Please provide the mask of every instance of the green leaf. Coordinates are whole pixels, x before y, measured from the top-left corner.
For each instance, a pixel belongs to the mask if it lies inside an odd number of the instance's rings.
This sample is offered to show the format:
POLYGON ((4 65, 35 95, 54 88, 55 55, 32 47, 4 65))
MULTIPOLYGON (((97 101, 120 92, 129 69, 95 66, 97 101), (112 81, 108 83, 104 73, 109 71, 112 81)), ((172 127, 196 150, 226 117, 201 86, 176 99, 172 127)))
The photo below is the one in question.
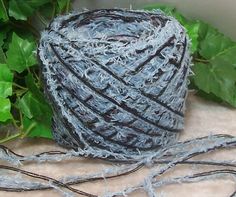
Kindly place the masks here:
POLYGON ((25 132, 29 128, 31 124, 35 124, 35 125, 31 131, 28 136, 33 137, 37 136, 38 137, 45 137, 50 138, 52 137, 51 130, 51 124, 52 112, 49 105, 44 101, 40 102, 38 98, 30 92, 27 92, 20 100, 18 104, 18 105, 20 109, 24 115, 23 120, 23 125, 25 132))
POLYGON ((23 120, 23 125, 25 132, 31 125, 35 125, 30 131, 27 136, 30 137, 42 137, 52 139, 52 137, 51 126, 49 125, 43 124, 39 122, 34 119, 30 119, 26 117, 24 117, 23 120))
POLYGON ((219 53, 235 45, 235 43, 225 36, 217 31, 217 30, 209 26, 205 37, 200 43, 200 49, 199 51, 200 55, 206 59, 210 59, 217 55, 219 53))
POLYGON ((201 97, 205 97, 203 98, 210 101, 218 102, 216 103, 222 103, 222 99, 218 97, 212 93, 207 93, 201 90, 200 90, 198 91, 197 91, 196 95, 201 97))
MULTIPOLYGON (((195 72, 194 81, 199 90, 204 92, 201 95, 205 98, 214 98, 211 100, 217 100, 217 98, 221 100, 226 102, 235 107, 236 107, 236 52, 236 43, 231 40, 218 31, 214 28, 204 23, 201 23, 199 31, 199 42, 200 40, 199 49, 200 61, 204 62, 199 64, 199 63, 194 65, 193 70, 195 72), (215 96, 218 98, 213 97, 215 96)), ((198 61, 198 59, 195 60, 198 61)))
POLYGON ((0 63, 6 63, 6 57, 4 51, 4 45, 8 44, 7 43, 7 33, 9 32, 10 28, 11 27, 4 25, 6 26, 2 26, 0 32, 0 63))
POLYGON ((37 61, 34 52, 36 50, 36 46, 35 42, 31 42, 18 36, 17 34, 13 33, 11 42, 9 45, 9 49, 7 52, 7 63, 10 69, 19 73, 23 72, 25 69, 37 63, 37 61))
POLYGON ((191 40, 191 52, 194 53, 197 51, 199 43, 198 39, 199 35, 199 31, 201 23, 198 21, 192 21, 194 22, 189 22, 184 24, 184 25, 191 40))
POLYGON ((31 73, 27 73, 29 74, 25 77, 25 81, 26 85, 30 91, 40 102, 44 103, 46 102, 43 94, 39 89, 38 84, 37 86, 34 78, 32 74, 31 73))
POLYGON ((42 121, 46 123, 48 122, 47 118, 50 117, 51 117, 51 110, 47 103, 44 101, 39 101, 39 99, 35 96, 32 94, 33 93, 29 91, 20 99, 19 104, 19 108, 22 110, 23 114, 27 116, 28 118, 32 118, 33 117, 39 121, 42 121))
POLYGON ((0 46, 1 48, 4 43, 4 39, 6 38, 6 34, 8 30, 7 28, 1 28, 0 33, 0 46))
POLYGON ((5 22, 9 20, 6 8, 3 0, 0 0, 0 21, 1 19, 4 23, 5 22))
POLYGON ((236 55, 235 57, 236 51, 236 46, 235 46, 219 54, 212 59, 210 60, 208 64, 199 63, 194 65, 193 70, 195 74, 194 79, 194 81, 195 85, 201 90, 209 94, 212 93, 216 96, 222 100, 227 102, 233 106, 236 107, 236 55))
POLYGON ((200 21, 199 34, 199 39, 198 37, 199 41, 200 41, 204 40, 208 31, 208 29, 212 28, 209 26, 211 25, 207 25, 209 24, 202 22, 204 21, 200 21))
POLYGON ((52 15, 54 11, 53 4, 49 3, 47 4, 46 4, 39 8, 38 12, 40 16, 43 16, 44 20, 45 18, 48 23, 52 18, 52 15))
POLYGON ((0 98, 0 122, 5 122, 10 119, 12 119, 12 116, 10 111, 11 109, 11 104, 9 99, 4 98, 0 98))
POLYGON ((24 115, 29 118, 33 118, 32 108, 31 110, 31 108, 34 103, 33 104, 31 100, 31 96, 30 92, 28 92, 19 100, 18 105, 19 108, 24 115))
POLYGON ((13 74, 7 66, 6 64, 0 64, 0 72, 1 70, 0 75, 0 81, 4 81, 11 82, 13 81, 13 74))
POLYGON ((10 0, 9 3, 9 15, 13 17, 17 20, 27 20, 27 17, 31 16, 35 11, 37 9, 41 6, 51 1, 49 0, 10 0))
POLYGON ((236 51, 236 43, 234 46, 227 49, 223 51, 222 51, 219 53, 209 61, 213 64, 220 65, 226 66, 224 67, 227 68, 230 64, 230 68, 231 67, 235 69, 236 69, 236 55, 235 57, 236 51))
MULTIPOLYGON (((2 50, 5 52, 9 49, 9 44, 11 41, 12 36, 13 32, 8 30, 11 30, 10 26, 6 26, 8 27, 6 28, 8 32, 7 31, 6 36, 3 40, 2 50)), ((5 30, 4 28, 3 32, 5 30)))
POLYGON ((11 95, 12 95, 12 83, 10 82, 0 81, 0 98, 5 98, 11 95))
POLYGON ((1 47, 0 48, 0 64, 2 64, 6 63, 6 59, 5 54, 3 51, 1 47))
POLYGON ((0 98, 6 98, 8 96, 12 95, 12 88, 13 74, 7 66, 6 64, 0 64, 0 72, 1 70, 0 75, 0 98))
POLYGON ((62 13, 67 7, 70 3, 71 0, 57 0, 58 10, 59 13, 62 13))
POLYGON ((173 15, 171 14, 175 11, 175 7, 173 6, 167 5, 169 6, 159 3, 154 3, 156 4, 151 4, 144 7, 145 10, 152 10, 159 9, 166 13, 168 15, 173 15))

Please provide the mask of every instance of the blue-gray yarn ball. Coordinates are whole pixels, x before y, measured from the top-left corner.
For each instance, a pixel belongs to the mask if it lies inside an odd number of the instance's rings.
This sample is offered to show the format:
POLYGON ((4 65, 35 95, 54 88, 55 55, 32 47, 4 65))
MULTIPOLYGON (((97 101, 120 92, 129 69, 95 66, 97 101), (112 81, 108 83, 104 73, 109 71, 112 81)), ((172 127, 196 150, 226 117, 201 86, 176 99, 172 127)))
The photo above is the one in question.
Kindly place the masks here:
POLYGON ((104 9, 71 14, 55 18, 42 34, 38 49, 38 54, 41 64, 42 78, 44 82, 45 93, 53 108, 54 113, 52 126, 54 139, 61 145, 71 148, 102 150, 126 156, 137 155, 155 150, 175 141, 178 133, 183 129, 184 123, 185 100, 187 93, 187 85, 190 68, 189 41, 184 29, 174 18, 167 16, 160 11, 138 11, 119 9, 104 9))

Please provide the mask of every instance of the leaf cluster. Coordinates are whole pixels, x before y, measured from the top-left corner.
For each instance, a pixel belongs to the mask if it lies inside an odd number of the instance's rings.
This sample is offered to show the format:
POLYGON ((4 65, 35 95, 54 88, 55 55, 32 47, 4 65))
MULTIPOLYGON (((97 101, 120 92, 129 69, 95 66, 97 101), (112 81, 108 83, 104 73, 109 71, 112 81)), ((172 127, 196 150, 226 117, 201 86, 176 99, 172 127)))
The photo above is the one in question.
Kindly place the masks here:
POLYGON ((40 35, 38 27, 45 27, 51 19, 55 17, 58 14, 62 14, 66 12, 70 9, 70 0, 8 0, 10 1, 0 0, 0 127, 7 124, 13 124, 16 132, 10 133, 1 131, 1 136, 4 136, 0 141, 0 143, 19 137, 32 136, 52 138, 50 123, 51 122, 52 112, 50 107, 43 96, 42 86, 39 75, 39 68, 36 53, 37 43, 40 35))

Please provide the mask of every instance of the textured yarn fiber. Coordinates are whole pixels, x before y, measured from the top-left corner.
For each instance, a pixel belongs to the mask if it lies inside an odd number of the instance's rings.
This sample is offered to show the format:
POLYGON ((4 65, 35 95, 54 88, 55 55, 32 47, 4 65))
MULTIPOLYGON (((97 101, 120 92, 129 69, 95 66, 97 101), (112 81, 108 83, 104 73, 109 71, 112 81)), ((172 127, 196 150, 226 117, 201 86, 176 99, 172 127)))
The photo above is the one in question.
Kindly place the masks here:
POLYGON ((176 139, 178 133, 183 129, 184 123, 185 100, 187 93, 187 78, 190 72, 190 59, 188 41, 184 28, 174 19, 158 11, 147 12, 118 9, 103 9, 56 17, 49 26, 42 34, 38 49, 38 55, 41 62, 41 69, 47 97, 53 108, 54 113, 52 126, 54 139, 60 144, 69 148, 78 149, 91 149, 91 154, 97 150, 104 150, 121 155, 125 158, 147 153, 173 143, 176 139))
MULTIPOLYGON (((3 161, 9 165, 0 165, 0 191, 17 192, 54 189, 64 196, 69 197, 79 196, 96 197, 100 196, 109 197, 127 196, 136 191, 145 191, 149 197, 163 196, 158 190, 165 185, 196 182, 204 180, 223 179, 236 180, 236 160, 205 160, 201 157, 193 158, 210 152, 225 149, 236 149, 236 136, 218 134, 182 141, 177 141, 177 135, 184 125, 185 100, 187 93, 187 78, 190 72, 190 60, 188 39, 182 26, 174 19, 165 15, 159 11, 148 12, 117 9, 97 10, 57 17, 42 34, 38 49, 38 55, 41 62, 41 70, 45 93, 54 110, 53 123, 53 131, 54 139, 60 144, 71 149, 63 151, 55 151, 55 150, 28 155, 21 155, 0 144, 0 161, 3 161), (57 179, 22 169, 20 165, 26 166, 30 163, 40 163, 59 162, 76 158, 77 157, 87 157, 100 158, 112 161, 112 166, 101 169, 94 173, 86 169, 89 173, 76 175, 78 168, 71 169, 71 173, 57 179), (102 194, 97 194, 88 187, 88 192, 75 188, 74 185, 97 181, 108 183, 109 179, 121 178, 142 169, 147 169, 149 173, 136 183, 131 183, 117 191, 107 191, 102 194), (178 176, 165 177, 167 171, 174 170, 177 165, 183 165, 191 167, 201 166, 195 173, 189 173, 178 176), (213 166, 210 171, 205 171, 202 166, 213 166)), ((234 197, 236 194, 235 190, 229 197, 234 197)), ((121 179, 122 184, 126 179, 121 179)), ((96 160, 94 165, 100 160, 96 160)))

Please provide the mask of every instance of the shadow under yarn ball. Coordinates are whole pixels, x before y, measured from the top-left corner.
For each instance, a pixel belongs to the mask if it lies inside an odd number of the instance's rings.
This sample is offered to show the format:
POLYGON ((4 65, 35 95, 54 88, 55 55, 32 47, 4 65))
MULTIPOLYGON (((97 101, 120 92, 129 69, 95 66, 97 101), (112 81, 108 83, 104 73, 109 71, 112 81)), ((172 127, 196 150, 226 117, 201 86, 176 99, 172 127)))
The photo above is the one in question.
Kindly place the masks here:
MULTIPOLYGON (((174 19, 157 10, 152 12, 117 9, 103 9, 72 14, 56 17, 42 34, 38 49, 38 55, 41 62, 42 76, 45 88, 45 93, 53 108, 54 113, 52 126, 54 139, 60 144, 69 148, 91 149, 91 156, 95 155, 96 150, 113 153, 108 157, 115 157, 116 153, 124 158, 129 158, 148 153, 175 141, 178 134, 183 128, 184 122, 185 101, 187 93, 187 80, 190 70, 190 59, 188 41, 184 28, 174 19)), ((96 157, 103 157, 97 153, 96 157)))

